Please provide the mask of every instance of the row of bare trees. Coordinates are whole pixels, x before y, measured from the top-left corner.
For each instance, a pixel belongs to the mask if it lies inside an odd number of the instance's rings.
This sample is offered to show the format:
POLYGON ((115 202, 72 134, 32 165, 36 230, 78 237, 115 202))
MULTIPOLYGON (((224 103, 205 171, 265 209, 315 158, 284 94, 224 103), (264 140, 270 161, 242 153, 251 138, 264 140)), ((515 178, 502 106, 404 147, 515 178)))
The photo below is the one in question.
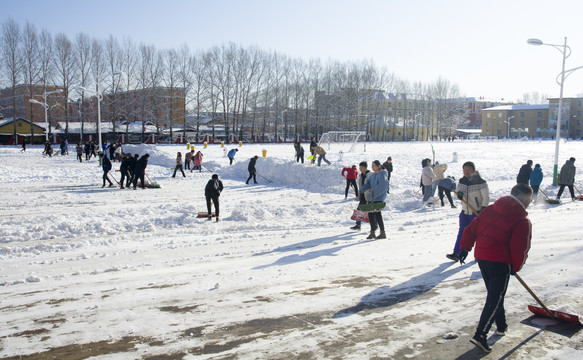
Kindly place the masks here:
POLYGON ((398 126, 414 119, 417 126, 435 127, 436 135, 448 133, 465 120, 461 103, 453 100, 460 97, 459 88, 442 78, 432 83, 411 83, 368 60, 349 62, 297 59, 274 51, 266 51, 254 46, 244 47, 231 43, 218 45, 204 51, 192 51, 186 44, 178 49, 157 49, 154 45, 137 44, 130 38, 118 39, 112 36, 104 40, 94 39, 80 32, 73 39, 61 33, 54 36, 46 30, 39 31, 30 22, 21 26, 10 18, 2 24, 0 60, 0 88, 13 88, 10 106, 15 114, 32 120, 32 114, 18 114, 16 87, 23 84, 30 87, 30 96, 34 96, 34 89, 56 86, 63 89, 64 122, 68 125, 70 120, 95 119, 96 108, 90 100, 97 91, 103 94, 102 119, 115 124, 122 119, 154 123, 158 129, 167 128, 171 134, 181 130, 185 136, 188 125, 199 130, 205 117, 221 120, 226 136, 233 134, 241 138, 256 136, 268 140, 299 135, 303 137, 334 130, 369 131, 376 126, 398 126), (383 107, 374 111, 359 108, 361 100, 374 94, 396 93, 400 99, 411 104, 399 110, 383 107), (421 110, 415 108, 422 101, 438 104, 421 110), (151 100, 160 95, 159 88, 168 89, 163 99, 151 100), (123 98, 108 95, 120 93, 137 94, 123 98), (76 102, 80 105, 74 112, 68 108, 76 102), (181 111, 176 111, 175 103, 181 104, 181 111))

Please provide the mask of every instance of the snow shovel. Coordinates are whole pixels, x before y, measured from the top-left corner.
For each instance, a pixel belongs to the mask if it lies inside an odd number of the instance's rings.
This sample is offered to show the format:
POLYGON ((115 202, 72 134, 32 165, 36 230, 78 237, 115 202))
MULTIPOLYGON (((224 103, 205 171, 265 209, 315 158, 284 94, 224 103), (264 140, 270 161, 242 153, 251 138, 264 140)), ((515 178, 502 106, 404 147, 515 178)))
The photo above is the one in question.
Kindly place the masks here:
POLYGON ((468 209, 474 213, 474 215, 478 216, 478 214, 473 208, 467 201, 464 200, 466 199, 461 198, 460 201, 461 201, 466 205, 468 209))
POLYGON ((515 278, 520 282, 541 307, 533 306, 528 304, 528 309, 535 315, 545 316, 553 319, 560 320, 565 322, 574 323, 581 325, 583 325, 580 321, 578 315, 571 314, 559 311, 553 310, 548 309, 542 302, 534 293, 523 280, 518 274, 514 274, 515 278))
POLYGON ((152 181, 149 176, 145 173, 144 173, 147 178, 148 178, 149 182, 149 183, 148 187, 151 188, 161 188, 161 186, 157 183, 152 182, 152 181))
POLYGON ((545 201, 550 204, 560 204, 560 201, 557 199, 550 199, 543 190, 539 188, 539 190, 546 198, 546 200, 545 201))
POLYGON ((256 172, 257 176, 258 175, 270 183, 272 183, 272 181, 266 178, 262 175, 260 173, 256 172))
MULTIPOLYGON (((386 205, 386 203, 384 202, 376 202, 378 203, 370 202, 365 203, 367 204, 362 204, 357 207, 358 210, 365 212, 378 212, 382 210, 386 205)), ((371 199, 374 200, 374 191, 372 191, 371 194, 371 199)))
POLYGON ((583 202, 583 196, 576 186, 574 185, 573 185, 576 190, 579 194, 579 200, 582 200, 583 202))

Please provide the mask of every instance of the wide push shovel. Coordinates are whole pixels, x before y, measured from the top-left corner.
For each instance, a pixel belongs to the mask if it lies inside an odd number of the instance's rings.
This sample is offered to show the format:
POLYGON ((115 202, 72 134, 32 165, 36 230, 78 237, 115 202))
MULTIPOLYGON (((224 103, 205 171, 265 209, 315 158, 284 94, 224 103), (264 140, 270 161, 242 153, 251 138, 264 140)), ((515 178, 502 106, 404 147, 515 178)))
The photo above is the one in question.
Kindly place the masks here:
POLYGON ((574 185, 574 187, 579 194, 579 198, 578 199, 583 201, 583 196, 577 187, 574 185))
POLYGON ((550 199, 543 190, 539 188, 539 190, 546 198, 546 200, 545 201, 550 204, 560 204, 560 201, 556 199, 550 199))
POLYGON ((514 274, 515 278, 524 286, 526 290, 530 293, 540 306, 540 307, 528 305, 528 309, 534 314, 551 318, 571 323, 575 323, 581 325, 583 325, 579 320, 579 316, 559 311, 553 310, 548 309, 542 302, 534 293, 522 279, 518 274, 514 274))

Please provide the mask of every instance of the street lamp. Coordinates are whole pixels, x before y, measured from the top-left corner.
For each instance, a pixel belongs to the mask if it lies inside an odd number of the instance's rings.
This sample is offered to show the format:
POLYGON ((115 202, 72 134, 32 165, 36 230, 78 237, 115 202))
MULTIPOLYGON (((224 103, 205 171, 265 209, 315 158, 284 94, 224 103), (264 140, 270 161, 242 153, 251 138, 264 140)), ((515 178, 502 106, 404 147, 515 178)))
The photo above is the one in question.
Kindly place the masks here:
MULTIPOLYGON (((275 137, 274 142, 278 143, 277 134, 277 119, 276 117, 275 130, 275 137)), ((281 112, 282 125, 283 127, 284 119, 284 113, 288 111, 288 109, 286 109, 281 112)), ((284 142, 285 140, 285 133, 284 135, 284 142)))
POLYGON ((516 116, 511 116, 506 119, 508 120, 504 122, 507 123, 508 130, 507 131, 507 138, 510 139, 510 120, 516 116))
POLYGON ((557 74, 556 83, 560 86, 559 105, 557 116, 556 142, 555 147, 554 169, 553 178, 553 185, 557 186, 558 174, 558 161, 560 140, 561 122, 561 117, 563 98, 563 88, 565 79, 576 70, 583 68, 583 66, 565 70, 565 61, 571 54, 571 48, 567 44, 567 37, 564 37, 564 45, 542 43, 544 42, 542 40, 533 38, 526 40, 529 45, 541 46, 542 45, 551 46, 561 52, 563 56, 561 73, 557 74))
MULTIPOLYGON (((101 126, 101 106, 100 106, 103 96, 100 91, 100 81, 99 74, 96 78, 96 91, 90 90, 84 87, 80 86, 77 87, 78 89, 96 94, 97 100, 97 108, 98 106, 97 113, 98 111, 97 127, 98 147, 99 151, 103 151, 102 141, 101 126)), ((112 76, 117 76, 123 73, 119 71, 115 71, 112 76)))
POLYGON ((414 116, 414 121, 413 138, 413 142, 415 139, 415 126, 419 131, 419 124, 417 120, 418 116, 419 117, 423 115, 420 113, 415 115, 414 116))
POLYGON ((64 90, 60 89, 56 89, 56 90, 48 92, 44 92, 42 96, 43 96, 44 102, 41 102, 34 99, 29 99, 29 102, 41 105, 44 107, 45 125, 46 125, 45 132, 45 139, 47 143, 49 140, 49 133, 48 114, 49 106, 47 103, 47 96, 54 93, 60 93, 64 90))

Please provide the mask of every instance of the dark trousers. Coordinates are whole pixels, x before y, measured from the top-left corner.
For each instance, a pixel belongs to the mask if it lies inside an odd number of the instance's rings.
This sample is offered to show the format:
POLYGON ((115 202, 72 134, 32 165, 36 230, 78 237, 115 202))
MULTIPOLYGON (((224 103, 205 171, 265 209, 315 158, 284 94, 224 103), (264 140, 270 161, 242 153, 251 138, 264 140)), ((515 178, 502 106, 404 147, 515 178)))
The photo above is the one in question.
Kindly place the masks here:
POLYGON ((185 163, 185 170, 190 170, 190 166, 191 160, 186 160, 185 163))
POLYGON ((77 159, 81 162, 82 162, 82 153, 78 153, 77 155, 77 159))
POLYGON ((212 215, 211 208, 211 200, 214 205, 215 209, 215 213, 217 218, 219 217, 219 196, 215 195, 205 195, 207 208, 208 215, 210 216, 212 215))
POLYGON ((486 302, 482 311, 477 329, 476 330, 476 335, 488 336, 487 335, 492 325, 495 321, 498 329, 505 329, 507 325, 506 320, 504 306, 504 299, 507 289, 509 281, 511 269, 510 264, 482 260, 478 260, 478 264, 487 290, 487 295, 486 302))
POLYGON ((139 173, 135 173, 133 179, 133 186, 135 190, 137 184, 138 178, 141 182, 141 186, 143 190, 145 187, 145 179, 144 181, 145 173, 143 172, 139 173))
POLYGON ((570 191, 571 197, 572 198, 574 199, 575 197, 574 193, 574 189, 573 185, 568 185, 560 184, 560 188, 558 194, 557 193, 557 198, 560 198, 563 192, 565 187, 568 187, 569 191, 570 191))
POLYGON ((355 196, 358 196, 358 187, 357 183, 355 179, 346 179, 345 198, 347 197, 350 186, 351 185, 353 186, 355 194, 355 196))
MULTIPOLYGON (((369 212, 368 214, 371 227, 371 231, 376 231, 377 227, 380 228, 380 231, 383 232, 385 231, 384 224, 382 217, 382 212, 380 211, 376 211, 374 212, 369 212)), ((375 202, 373 203, 377 203, 379 202, 375 202)))
POLYGON ((531 185, 531 187, 533 191, 533 199, 536 199, 538 197, 539 187, 541 186, 537 185, 531 185))
POLYGON ((304 153, 300 153, 302 154, 296 154, 296 162, 300 162, 300 159, 302 164, 304 163, 304 153))
POLYGON ((128 170, 129 174, 126 186, 128 186, 129 187, 133 182, 133 178, 134 180, 135 175, 133 170, 128 170))
POLYGON ((459 216, 459 229, 458 234, 454 248, 453 252, 456 254, 459 254, 461 250, 460 248, 460 244, 464 229, 471 223, 476 216, 472 214, 473 215, 464 214, 462 211, 459 216))
POLYGON ((105 182, 108 181, 111 186, 112 184, 112 183, 110 179, 108 178, 108 174, 109 170, 103 172, 103 186, 105 186, 105 182))
POLYGON ((230 163, 231 166, 234 160, 234 158, 229 157, 230 163))
POLYGON ((126 187, 127 186, 129 186, 130 179, 130 175, 128 170, 121 170, 121 176, 120 183, 121 187, 124 187, 125 180, 127 183, 126 187))
POLYGON ((249 184, 249 181, 253 178, 255 184, 257 184, 256 177, 256 171, 253 170, 252 172, 250 169, 249 174, 249 176, 247 180, 246 179, 246 184, 249 184))
POLYGON ((447 196, 449 202, 451 206, 454 206, 453 200, 451 194, 451 190, 447 188, 440 186, 438 186, 438 195, 441 202, 441 206, 444 206, 444 200, 443 202, 444 195, 447 196))
POLYGON ((178 164, 180 165, 176 165, 174 172, 175 173, 171 176, 174 177, 175 177, 177 170, 180 170, 183 175, 183 177, 185 177, 185 173, 184 173, 182 164, 178 164))

